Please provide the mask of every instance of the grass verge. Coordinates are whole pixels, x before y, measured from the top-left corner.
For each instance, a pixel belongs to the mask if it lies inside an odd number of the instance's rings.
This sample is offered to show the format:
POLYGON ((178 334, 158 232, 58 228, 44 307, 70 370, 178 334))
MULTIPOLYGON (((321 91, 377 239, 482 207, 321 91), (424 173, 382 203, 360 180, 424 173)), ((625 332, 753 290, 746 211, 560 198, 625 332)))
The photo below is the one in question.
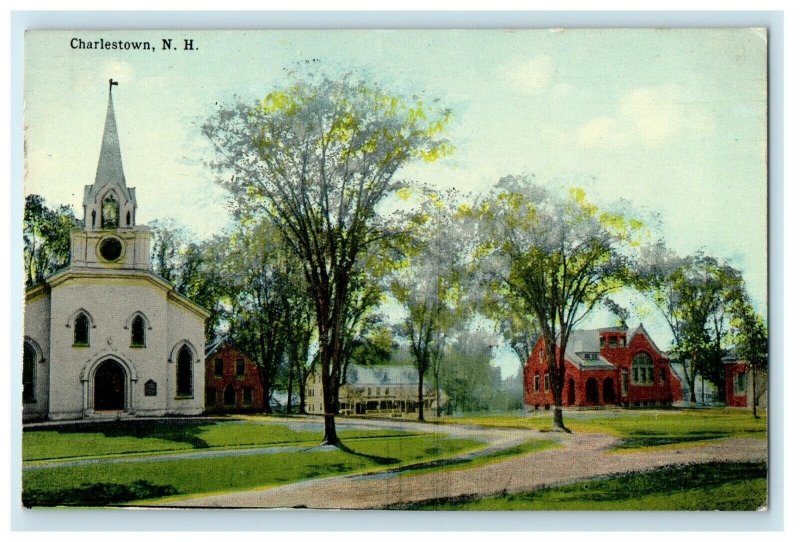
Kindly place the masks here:
MULTIPOLYGON (((143 420, 107 423, 66 425, 51 429, 26 430, 23 434, 23 462, 30 462, 123 456, 134 454, 174 453, 203 449, 311 445, 318 444, 321 438, 321 431, 298 430, 278 423, 267 423, 232 421, 158 420, 143 420)), ((412 434, 407 432, 381 429, 372 430, 346 429, 338 431, 342 439, 376 438, 412 434)))
POLYGON ((503 510, 626 510, 726 510, 749 511, 756 510, 765 505, 767 496, 767 468, 765 463, 744 463, 715 462, 703 464, 669 466, 642 473, 632 473, 585 481, 523 493, 497 495, 485 497, 466 497, 459 499, 441 499, 397 506, 391 508, 421 510, 463 510, 480 511, 503 510))
POLYGON ((433 472, 442 472, 446 470, 459 470, 471 468, 512 458, 512 457, 531 453, 535 453, 562 446, 561 444, 552 440, 532 439, 515 446, 468 458, 461 458, 437 461, 436 463, 407 468, 400 473, 401 476, 413 476, 433 472))
MULTIPOLYGON (((659 410, 647 410, 606 409, 602 410, 564 410, 565 425, 574 432, 603 433, 612 435, 621 439, 619 449, 626 450, 714 440, 724 438, 766 438, 767 421, 765 416, 756 419, 747 411, 737 409, 659 410)), ((443 423, 469 424, 490 427, 508 427, 548 431, 552 429, 552 412, 535 412, 528 415, 515 415, 483 416, 445 419, 443 423)))
POLYGON ((282 452, 260 455, 168 460, 152 462, 97 464, 23 471, 23 505, 28 506, 89 506, 120 505, 133 502, 142 503, 165 498, 176 498, 199 494, 219 493, 260 488, 315 478, 348 473, 370 472, 435 459, 441 459, 485 445, 481 442, 464 439, 452 439, 436 435, 412 436, 346 440, 347 451, 336 448, 313 448, 300 452, 282 452))

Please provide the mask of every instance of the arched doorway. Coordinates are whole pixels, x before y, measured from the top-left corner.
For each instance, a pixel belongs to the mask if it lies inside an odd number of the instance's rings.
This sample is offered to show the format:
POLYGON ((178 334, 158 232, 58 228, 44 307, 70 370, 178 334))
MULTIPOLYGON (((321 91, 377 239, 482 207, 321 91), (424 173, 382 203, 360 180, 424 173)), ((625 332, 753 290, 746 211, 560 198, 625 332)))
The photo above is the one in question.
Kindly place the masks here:
POLYGON ((567 389, 567 406, 572 406, 575 402, 575 383, 573 379, 569 379, 567 389))
POLYGON ((602 395, 604 404, 614 404, 616 401, 616 397, 614 387, 613 379, 610 377, 606 377, 603 381, 603 391, 602 395))
POLYGON ((121 365, 114 360, 108 359, 100 364, 95 373, 94 382, 94 411, 124 410, 125 406, 125 372, 121 365))
POLYGON ((586 399, 586 403, 590 405, 596 405, 599 401, 598 385, 597 381, 593 378, 589 378, 586 382, 585 387, 586 394, 585 395, 586 399))

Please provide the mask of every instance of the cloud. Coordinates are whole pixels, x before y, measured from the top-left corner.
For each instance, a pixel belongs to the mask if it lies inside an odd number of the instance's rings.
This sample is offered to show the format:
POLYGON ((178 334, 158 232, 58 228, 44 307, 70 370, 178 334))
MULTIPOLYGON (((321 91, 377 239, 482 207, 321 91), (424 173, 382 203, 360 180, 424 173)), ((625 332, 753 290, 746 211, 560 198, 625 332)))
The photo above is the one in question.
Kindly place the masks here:
POLYGON ((636 88, 627 92, 620 97, 611 115, 598 116, 591 119, 579 127, 576 132, 576 138, 579 144, 587 148, 620 147, 631 145, 643 146, 653 148, 664 144, 687 130, 706 132, 712 128, 708 117, 681 99, 679 88, 673 84, 664 85, 636 88))
POLYGON ((549 56, 543 55, 537 55, 523 62, 503 67, 501 76, 505 79, 507 79, 514 89, 520 92, 532 94, 541 91, 546 88, 551 84, 555 70, 553 61, 549 56))

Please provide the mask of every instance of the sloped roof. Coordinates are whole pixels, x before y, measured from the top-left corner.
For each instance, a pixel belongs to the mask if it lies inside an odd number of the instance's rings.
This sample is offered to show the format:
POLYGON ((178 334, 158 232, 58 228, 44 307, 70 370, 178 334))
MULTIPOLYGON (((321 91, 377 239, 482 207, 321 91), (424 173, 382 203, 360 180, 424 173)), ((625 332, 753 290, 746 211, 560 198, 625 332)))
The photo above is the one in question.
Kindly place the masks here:
POLYGON ((346 378, 347 383, 351 385, 396 385, 409 386, 418 384, 418 375, 416 367, 412 365, 391 365, 369 366, 350 364, 347 369, 346 378))
POLYGON ((599 354, 600 350, 600 344, 599 340, 601 331, 610 331, 613 329, 592 329, 590 330, 574 330, 570 333, 565 354, 565 359, 580 369, 613 369, 615 366, 599 354), (597 359, 586 359, 581 355, 582 353, 598 353, 597 359))
POLYGON ((94 184, 86 186, 84 192, 84 204, 91 203, 100 191, 110 185, 115 185, 124 195, 128 201, 135 202, 135 190, 127 188, 122 163, 121 152, 112 99, 111 90, 109 90, 109 96, 108 105, 96 175, 94 184))

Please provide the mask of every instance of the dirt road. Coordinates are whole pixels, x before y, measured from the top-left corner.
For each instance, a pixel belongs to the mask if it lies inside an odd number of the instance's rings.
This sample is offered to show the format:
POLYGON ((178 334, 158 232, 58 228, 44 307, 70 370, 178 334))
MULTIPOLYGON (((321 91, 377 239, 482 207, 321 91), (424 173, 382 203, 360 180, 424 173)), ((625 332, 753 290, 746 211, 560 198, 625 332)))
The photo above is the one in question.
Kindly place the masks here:
MULTIPOLYGON (((283 508, 301 507, 336 509, 375 509, 401 503, 467 495, 485 495, 503 492, 520 492, 544 486, 561 484, 597 476, 649 469, 664 465, 720 461, 762 461, 767 459, 767 441, 763 439, 731 439, 708 442, 689 447, 622 453, 608 453, 617 440, 609 435, 583 433, 557 436, 563 447, 464 469, 453 469, 404 476, 402 471, 362 476, 350 475, 312 480, 262 490, 238 492, 169 502, 162 505, 172 507, 283 508)), ((460 426, 434 426, 422 424, 402 424, 405 430, 438 431, 467 438, 480 438, 489 442, 489 449, 494 450, 512 446, 532 437, 552 438, 553 434, 533 433, 529 431, 494 429, 460 426)))

